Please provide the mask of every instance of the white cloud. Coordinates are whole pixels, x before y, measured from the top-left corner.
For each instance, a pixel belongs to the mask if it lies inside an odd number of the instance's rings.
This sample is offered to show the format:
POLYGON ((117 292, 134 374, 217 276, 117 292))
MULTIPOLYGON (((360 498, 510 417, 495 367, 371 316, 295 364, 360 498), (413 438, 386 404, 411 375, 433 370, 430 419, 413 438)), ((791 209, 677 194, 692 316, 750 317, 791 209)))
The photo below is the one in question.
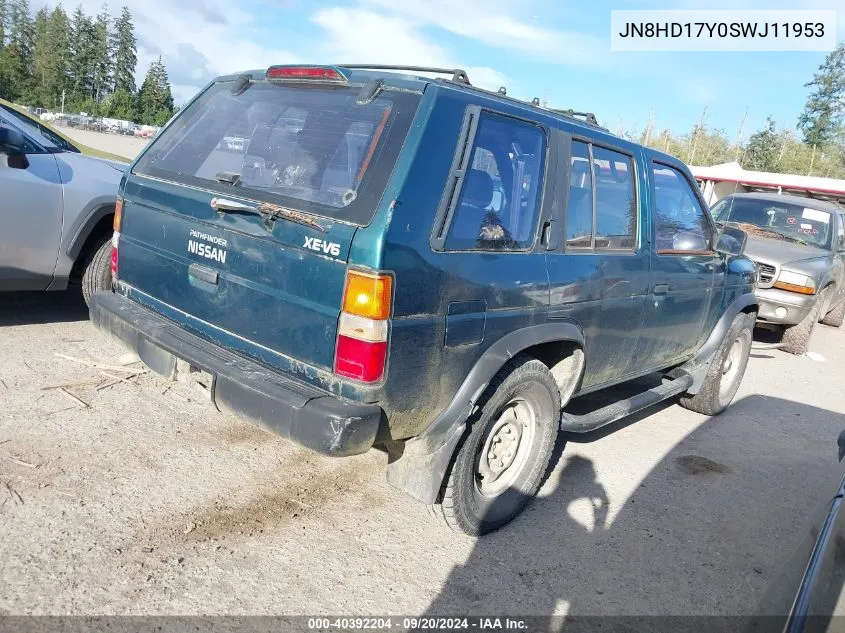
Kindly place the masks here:
MULTIPOLYGON (((281 39, 251 13, 248 4, 234 4, 227 0, 124 0, 135 20, 138 49, 137 84, 141 83, 151 62, 161 55, 169 74, 177 103, 183 103, 215 75, 299 61, 331 63, 373 62, 467 68, 473 83, 492 90, 508 83, 508 78, 495 69, 462 57, 439 42, 436 34, 445 32, 489 47, 537 57, 551 63, 588 67, 604 64, 608 46, 597 38, 579 33, 545 28, 541 19, 544 10, 534 10, 539 3, 549 7, 548 0, 522 0, 519 4, 504 0, 338 0, 335 6, 314 9, 310 22, 324 32, 305 50, 293 51, 257 43, 281 39)), ((91 16, 102 9, 102 0, 81 0, 82 8, 91 16)), ((59 0, 41 0, 54 7, 59 0)))
MULTIPOLYGON (((328 38, 325 43, 324 62, 337 63, 362 63, 376 60, 380 63, 416 65, 451 68, 462 64, 441 47, 425 38, 419 31, 419 23, 412 19, 379 13, 362 8, 331 7, 318 11, 311 20, 326 31, 328 38)), ((508 82, 503 74, 491 68, 482 66, 466 68, 471 80, 479 86, 495 89, 508 82)))
POLYGON ((424 2, 410 2, 406 0, 363 0, 367 4, 411 18, 419 24, 434 26, 460 36, 475 40, 491 47, 514 51, 544 57, 546 61, 556 64, 583 67, 604 65, 608 61, 609 44, 605 39, 574 31, 542 27, 540 16, 555 5, 549 4, 538 10, 539 15, 534 16, 531 1, 517 3, 500 0, 428 0, 424 2), (523 18, 528 15, 532 16, 531 23, 523 18))
MULTIPOLYGON (((169 74, 176 103, 181 104, 192 96, 213 77, 220 74, 296 61, 297 56, 286 50, 258 45, 254 39, 261 30, 250 13, 222 0, 182 0, 175 2, 164 0, 123 0, 134 17, 136 37, 138 41, 136 82, 140 86, 151 62, 161 55, 169 74)), ((81 4, 86 14, 95 15, 102 10, 102 0, 82 0, 81 4)), ((111 11, 116 15, 120 10, 112 5, 111 11)), ((49 7, 58 3, 54 0, 48 0, 49 7)))

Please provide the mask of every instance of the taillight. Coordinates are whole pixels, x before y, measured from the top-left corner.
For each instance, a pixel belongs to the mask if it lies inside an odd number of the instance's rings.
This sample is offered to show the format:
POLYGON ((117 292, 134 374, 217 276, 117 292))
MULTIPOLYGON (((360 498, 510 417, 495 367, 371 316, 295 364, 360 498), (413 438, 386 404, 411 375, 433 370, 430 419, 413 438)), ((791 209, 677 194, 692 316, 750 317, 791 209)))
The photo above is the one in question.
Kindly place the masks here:
POLYGON ((116 199, 113 220, 113 229, 116 233, 120 231, 122 222, 123 199, 119 197, 116 199))
POLYGON ((342 305, 342 310, 339 320, 334 369, 336 374, 365 382, 377 382, 382 379, 385 370, 389 329, 388 322, 392 307, 392 277, 385 274, 376 274, 350 270, 347 274, 342 305))
POLYGON ((348 79, 336 69, 328 67, 300 66, 271 66, 266 73, 266 79, 309 79, 316 80, 345 81, 348 79))
POLYGON ((115 204, 115 208, 113 220, 113 228, 111 262, 111 273, 113 281, 117 278, 118 266, 118 248, 120 233, 122 223, 123 199, 118 197, 115 204))

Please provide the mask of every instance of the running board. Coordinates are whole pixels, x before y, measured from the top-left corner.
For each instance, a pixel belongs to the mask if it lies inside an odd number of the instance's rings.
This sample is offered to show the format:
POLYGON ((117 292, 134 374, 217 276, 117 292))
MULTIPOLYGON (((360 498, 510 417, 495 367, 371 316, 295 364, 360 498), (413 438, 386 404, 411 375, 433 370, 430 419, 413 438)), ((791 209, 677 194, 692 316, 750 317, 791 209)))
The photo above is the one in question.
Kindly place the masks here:
POLYGON ((561 423, 561 430, 569 432, 582 433, 589 432, 616 421, 688 390, 693 385, 693 377, 687 373, 671 380, 667 379, 660 385, 646 391, 616 402, 584 415, 578 415, 562 412, 561 423))

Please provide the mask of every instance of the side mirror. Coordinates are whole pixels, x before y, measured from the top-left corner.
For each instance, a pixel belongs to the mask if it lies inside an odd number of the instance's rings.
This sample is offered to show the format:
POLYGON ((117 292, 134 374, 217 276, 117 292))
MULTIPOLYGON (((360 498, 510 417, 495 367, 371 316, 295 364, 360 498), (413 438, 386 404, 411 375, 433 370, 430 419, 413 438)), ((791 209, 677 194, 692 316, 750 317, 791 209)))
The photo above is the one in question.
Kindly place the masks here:
POLYGON ((676 234, 673 240, 672 250, 677 251, 696 252, 707 251, 710 249, 710 245, 706 239, 699 232, 686 231, 676 234))
POLYGON ((8 155, 15 154, 20 154, 24 153, 25 142, 24 137, 19 131, 6 127, 0 126, 0 152, 8 155))
POLYGON ((27 168, 29 164, 25 154, 25 138, 19 131, 6 127, 0 125, 0 154, 5 154, 7 158, 8 167, 22 169, 27 168))
POLYGON ((733 227, 725 226, 720 230, 715 250, 718 252, 729 255, 737 256, 742 254, 745 248, 747 240, 747 234, 740 229, 733 227))

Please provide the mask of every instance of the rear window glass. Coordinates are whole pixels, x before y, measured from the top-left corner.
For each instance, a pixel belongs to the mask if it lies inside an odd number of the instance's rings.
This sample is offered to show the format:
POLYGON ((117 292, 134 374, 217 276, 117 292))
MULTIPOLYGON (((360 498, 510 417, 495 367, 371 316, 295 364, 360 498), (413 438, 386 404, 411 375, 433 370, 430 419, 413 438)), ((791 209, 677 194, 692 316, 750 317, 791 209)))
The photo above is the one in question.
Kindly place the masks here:
POLYGON ((232 82, 219 82, 208 89, 155 141, 138 162, 135 172, 217 190, 239 197, 248 197, 358 224, 368 223, 381 196, 408 129, 419 98, 417 94, 384 91, 367 104, 356 103, 361 87, 291 84, 255 83, 239 95, 231 94, 232 82))

